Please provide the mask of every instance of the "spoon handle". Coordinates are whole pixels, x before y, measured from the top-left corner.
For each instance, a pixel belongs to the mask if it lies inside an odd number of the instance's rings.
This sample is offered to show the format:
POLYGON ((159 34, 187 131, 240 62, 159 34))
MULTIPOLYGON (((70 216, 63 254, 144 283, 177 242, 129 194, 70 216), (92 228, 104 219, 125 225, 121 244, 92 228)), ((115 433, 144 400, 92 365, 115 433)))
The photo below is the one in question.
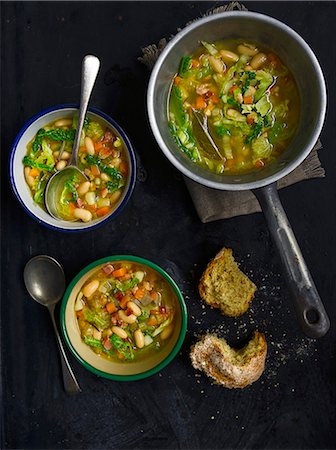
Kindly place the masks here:
POLYGON ((93 88, 100 66, 100 62, 98 58, 92 55, 88 55, 84 57, 82 64, 81 87, 81 92, 79 112, 78 123, 75 138, 71 161, 71 165, 77 165, 77 157, 80 141, 81 134, 88 105, 88 104, 93 88))
POLYGON ((66 393, 70 395, 76 394, 81 392, 81 389, 78 383, 70 365, 66 355, 62 341, 60 337, 58 329, 55 320, 54 313, 55 305, 51 305, 48 308, 51 318, 55 332, 60 353, 62 369, 63 378, 64 386, 66 393))

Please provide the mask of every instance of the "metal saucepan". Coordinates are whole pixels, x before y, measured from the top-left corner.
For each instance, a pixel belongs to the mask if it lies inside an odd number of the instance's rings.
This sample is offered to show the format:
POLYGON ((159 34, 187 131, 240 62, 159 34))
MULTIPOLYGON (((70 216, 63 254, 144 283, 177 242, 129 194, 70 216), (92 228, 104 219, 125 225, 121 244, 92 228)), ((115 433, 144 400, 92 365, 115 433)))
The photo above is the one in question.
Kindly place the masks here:
POLYGON ((290 289, 292 293, 299 321, 305 334, 314 338, 321 337, 328 331, 330 324, 328 317, 282 206, 277 191, 276 182, 296 168, 308 156, 319 136, 324 120, 326 108, 326 90, 324 78, 319 64, 313 52, 304 40, 293 30, 281 22, 262 14, 236 11, 220 13, 198 20, 178 33, 163 51, 153 69, 148 87, 147 104, 150 124, 155 137, 160 147, 169 160, 186 176, 201 184, 211 188, 222 190, 253 190, 264 212, 271 234, 279 252, 290 289), (200 40, 211 42, 226 38, 234 38, 257 42, 273 49, 290 69, 296 79, 301 99, 301 117, 296 135, 281 156, 260 171, 241 175, 216 175, 193 163, 179 150, 170 133, 167 122, 166 108, 169 86, 182 56, 193 53, 199 45, 200 40))

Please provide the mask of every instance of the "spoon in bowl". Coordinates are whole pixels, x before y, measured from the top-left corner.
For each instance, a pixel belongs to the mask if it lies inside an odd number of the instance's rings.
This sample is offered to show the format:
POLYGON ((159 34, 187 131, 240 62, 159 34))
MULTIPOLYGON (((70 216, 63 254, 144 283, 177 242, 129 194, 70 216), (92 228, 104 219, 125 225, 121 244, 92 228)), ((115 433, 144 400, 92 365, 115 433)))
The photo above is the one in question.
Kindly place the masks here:
POLYGON ((84 57, 82 65, 81 86, 81 91, 79 113, 78 123, 71 157, 70 164, 60 171, 55 173, 49 180, 45 189, 45 206, 50 215, 57 219, 64 219, 59 215, 58 201, 59 195, 64 186, 64 183, 72 177, 75 176, 81 181, 87 181, 87 177, 79 168, 77 164, 77 159, 81 136, 89 101, 100 66, 100 62, 98 58, 92 55, 88 55, 84 57))
POLYGON ((52 257, 44 255, 40 255, 29 260, 24 269, 24 282, 27 290, 33 299, 42 305, 48 308, 54 328, 60 353, 64 385, 66 393, 72 395, 82 391, 69 364, 56 324, 54 314, 55 306, 62 297, 65 290, 65 277, 64 272, 60 264, 52 257))

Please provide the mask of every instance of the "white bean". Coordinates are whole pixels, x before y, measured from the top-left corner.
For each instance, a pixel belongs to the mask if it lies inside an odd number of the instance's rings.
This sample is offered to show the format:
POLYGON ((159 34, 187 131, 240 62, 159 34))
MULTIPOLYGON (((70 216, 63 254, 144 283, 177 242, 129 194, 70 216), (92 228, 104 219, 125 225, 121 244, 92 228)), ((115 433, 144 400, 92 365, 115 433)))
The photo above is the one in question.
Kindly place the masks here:
POLYGON ((90 183, 89 181, 85 181, 80 184, 77 190, 78 194, 80 195, 84 195, 89 191, 90 187, 90 183))
POLYGON ((106 182, 110 180, 110 177, 105 173, 101 173, 101 179, 106 182))
POLYGON ((88 222, 92 219, 92 215, 90 211, 84 209, 78 208, 77 207, 74 211, 74 217, 83 221, 84 222, 88 222))
POLYGON ((257 52, 258 54, 258 49, 255 47, 251 45, 245 44, 246 45, 241 44, 239 45, 238 45, 237 49, 240 54, 250 56, 254 56, 257 52))
POLYGON ((94 192, 87 192, 85 195, 85 199, 88 205, 94 205, 96 201, 96 196, 94 192))
POLYGON ((83 289, 83 295, 88 298, 92 296, 98 288, 99 286, 99 281, 95 279, 94 279, 86 285, 83 289))
POLYGON ((116 168, 118 168, 119 167, 121 163, 121 159, 119 158, 113 158, 111 162, 112 165, 116 168))
POLYGON ((166 339, 170 336, 173 330, 173 325, 172 323, 166 327, 160 334, 161 339, 165 340, 166 339))
POLYGON ((64 169, 66 167, 67 163, 65 160, 60 160, 56 165, 56 170, 60 171, 64 169))
POLYGON ((117 202, 119 199, 121 195, 121 190, 119 190, 115 191, 115 192, 111 194, 110 198, 110 202, 113 203, 117 202))
POLYGON ((98 329, 94 329, 93 333, 93 337, 96 339, 100 340, 102 336, 102 332, 97 330, 98 329))
POLYGON ((71 120, 73 119, 60 119, 56 121, 54 125, 56 126, 54 127, 60 127, 71 126, 73 121, 71 120))
POLYGON ((71 155, 69 152, 65 151, 63 151, 61 157, 61 158, 65 160, 69 160, 71 155))
POLYGON ((133 302, 131 302, 131 301, 127 303, 127 306, 132 312, 135 316, 140 316, 142 312, 141 311, 140 307, 133 302))
POLYGON ((128 316, 123 310, 119 310, 118 313, 119 318, 123 321, 129 324, 136 323, 134 322, 138 319, 137 318, 134 314, 132 314, 128 316))
POLYGON ((54 157, 58 159, 59 153, 61 152, 57 151, 54 151, 53 154, 54 157))
POLYGON ((223 61, 213 56, 209 56, 209 60, 210 64, 213 69, 214 70, 218 73, 222 73, 224 71, 225 67, 223 61))
POLYGON ((144 336, 141 330, 139 329, 137 329, 134 333, 134 337, 136 346, 139 348, 143 348, 144 346, 144 336))
POLYGON ((257 69, 264 64, 267 60, 267 56, 263 53, 257 53, 252 59, 250 63, 251 67, 256 70, 257 69))
POLYGON ((123 339, 126 339, 128 336, 125 330, 124 330, 120 327, 114 326, 110 329, 112 329, 112 332, 118 336, 123 339))
POLYGON ((224 62, 229 63, 233 63, 238 61, 239 57, 237 54, 228 50, 222 50, 221 49, 220 54, 224 62))
POLYGON ((95 154, 95 151, 94 144, 91 138, 87 136, 86 136, 84 140, 84 144, 86 148, 88 154, 93 155, 95 154))
POLYGON ((24 170, 25 178, 27 183, 31 188, 34 184, 34 179, 31 175, 30 177, 31 168, 29 167, 25 167, 24 170))

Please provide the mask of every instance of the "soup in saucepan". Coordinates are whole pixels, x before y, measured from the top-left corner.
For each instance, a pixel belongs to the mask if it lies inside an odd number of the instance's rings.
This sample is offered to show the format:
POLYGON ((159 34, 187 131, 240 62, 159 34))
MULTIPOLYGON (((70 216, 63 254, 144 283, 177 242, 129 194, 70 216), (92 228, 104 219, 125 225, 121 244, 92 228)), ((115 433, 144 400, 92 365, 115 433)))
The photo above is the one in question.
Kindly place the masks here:
POLYGON ((294 134, 299 120, 300 104, 298 90, 293 76, 281 60, 273 51, 253 43, 233 40, 226 40, 213 43, 203 42, 201 47, 192 55, 184 56, 180 63, 178 74, 174 77, 168 101, 169 125, 173 136, 180 149, 194 162, 217 174, 237 174, 260 169, 277 157, 286 147, 294 134))

